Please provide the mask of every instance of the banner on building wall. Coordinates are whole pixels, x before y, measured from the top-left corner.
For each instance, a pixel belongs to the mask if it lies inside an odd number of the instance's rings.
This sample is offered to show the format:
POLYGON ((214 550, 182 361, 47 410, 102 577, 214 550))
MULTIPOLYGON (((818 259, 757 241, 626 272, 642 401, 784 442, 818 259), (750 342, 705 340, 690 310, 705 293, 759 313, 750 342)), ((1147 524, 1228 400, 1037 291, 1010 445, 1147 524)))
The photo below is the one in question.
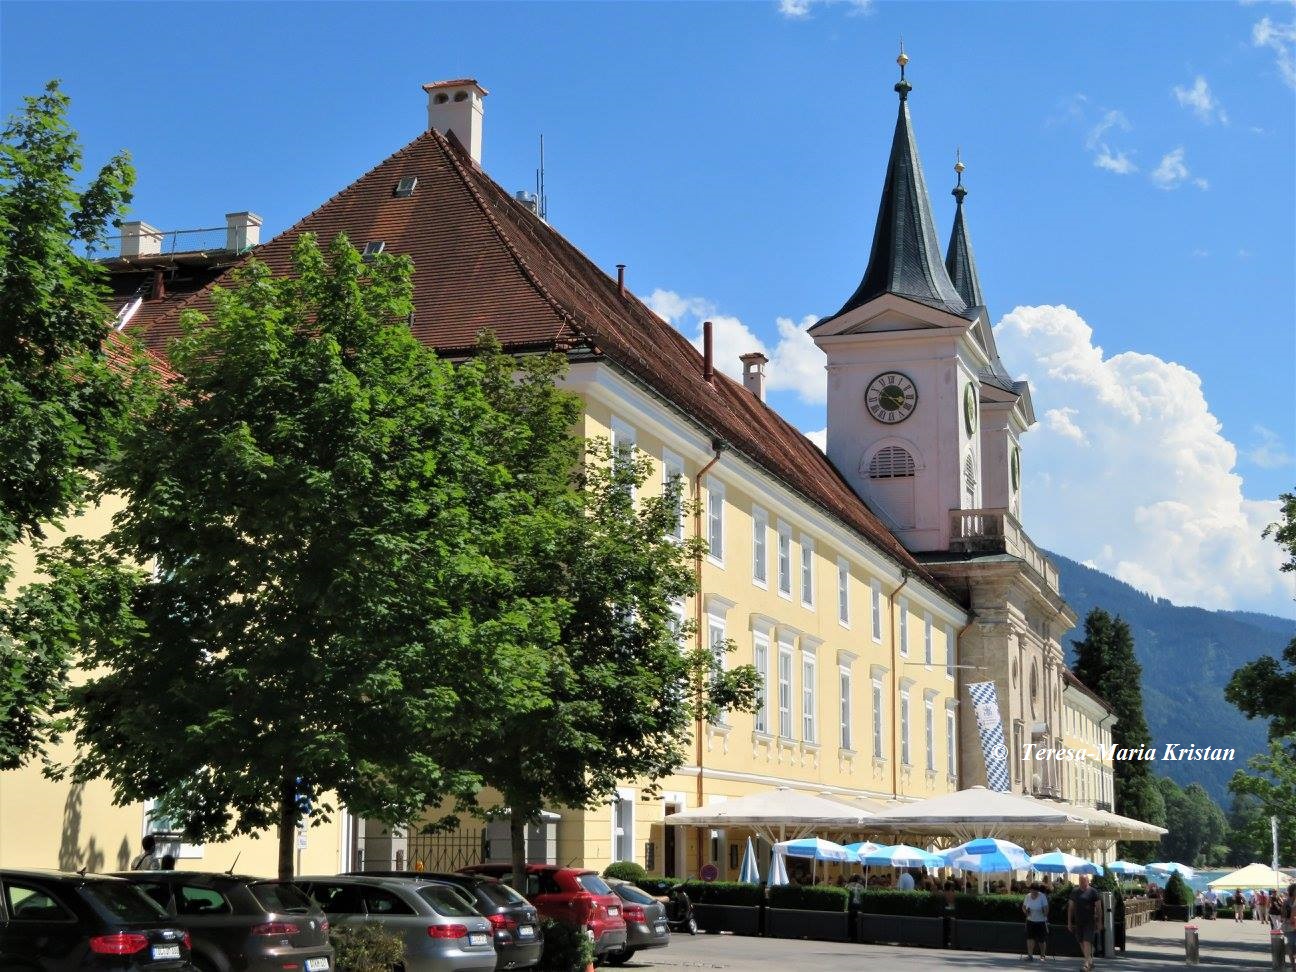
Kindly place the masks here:
POLYGON ((998 702, 995 682, 968 683, 968 689, 975 716, 986 769, 987 788, 993 791, 1006 792, 1010 791, 1010 777, 1008 761, 1008 754, 998 702))

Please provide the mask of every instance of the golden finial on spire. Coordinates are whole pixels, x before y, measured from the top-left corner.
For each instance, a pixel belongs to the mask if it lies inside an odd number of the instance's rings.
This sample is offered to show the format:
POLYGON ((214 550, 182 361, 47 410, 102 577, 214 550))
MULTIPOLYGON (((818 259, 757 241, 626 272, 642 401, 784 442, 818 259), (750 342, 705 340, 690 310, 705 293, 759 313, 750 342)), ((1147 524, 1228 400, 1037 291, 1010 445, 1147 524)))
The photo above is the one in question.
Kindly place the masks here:
POLYGON ((896 60, 898 65, 901 67, 902 75, 905 67, 909 61, 909 58, 904 49, 903 37, 901 35, 900 40, 900 47, 899 54, 896 60))
POLYGON ((961 148, 956 147, 956 161, 954 169, 959 176, 961 182, 961 174, 965 171, 966 167, 961 158, 961 148))

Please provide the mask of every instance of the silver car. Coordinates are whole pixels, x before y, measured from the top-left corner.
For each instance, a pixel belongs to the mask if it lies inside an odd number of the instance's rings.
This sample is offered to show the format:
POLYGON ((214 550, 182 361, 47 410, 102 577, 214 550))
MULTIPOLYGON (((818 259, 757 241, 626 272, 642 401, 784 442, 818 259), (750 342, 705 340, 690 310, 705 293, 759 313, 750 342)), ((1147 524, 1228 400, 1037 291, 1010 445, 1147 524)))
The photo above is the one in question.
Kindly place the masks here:
POLYGON ((487 972, 495 968, 496 960, 491 923, 473 908, 470 898, 451 885, 398 878, 348 876, 303 876, 295 882, 321 906, 331 922, 338 926, 376 921, 406 939, 405 972, 487 972))

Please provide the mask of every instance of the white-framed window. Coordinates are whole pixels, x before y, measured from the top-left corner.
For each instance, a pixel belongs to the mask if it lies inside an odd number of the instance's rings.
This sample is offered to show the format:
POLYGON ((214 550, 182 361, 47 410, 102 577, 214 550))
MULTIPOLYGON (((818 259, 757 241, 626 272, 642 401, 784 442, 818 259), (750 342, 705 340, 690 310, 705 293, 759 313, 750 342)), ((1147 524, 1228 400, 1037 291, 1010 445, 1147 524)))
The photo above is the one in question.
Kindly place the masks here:
POLYGON ((898 605, 899 643, 899 655, 906 658, 909 653, 909 639, 908 635, 909 619, 908 602, 906 598, 901 598, 898 605))
MULTIPOLYGON (((677 482, 683 485, 683 463, 680 457, 668 451, 663 451, 663 485, 664 489, 677 482)), ((684 535, 683 493, 681 488, 676 504, 676 513, 673 529, 667 534, 671 539, 682 540, 684 535)))
POLYGON ((780 522, 778 526, 778 548, 777 552, 778 568, 778 590, 780 594, 790 597, 792 588, 791 569, 791 529, 787 524, 780 522))
POLYGON ((884 754, 883 744, 884 706, 883 686, 880 678, 875 677, 871 679, 872 703, 872 732, 873 752, 874 758, 883 758, 884 754))
POLYGON ((768 697, 770 690, 770 672, 769 667, 770 641, 768 633, 756 629, 753 633, 753 655, 754 664, 762 679, 759 700, 759 707, 755 713, 754 724, 755 732, 769 733, 768 697))
POLYGON ((780 637, 778 664, 778 684, 779 736, 786 739, 793 739, 792 713, 792 677, 793 655, 792 647, 780 637))
MULTIPOLYGON (((726 634, 725 619, 715 614, 708 613, 707 617, 708 635, 708 644, 719 668, 725 668, 726 654, 725 646, 726 634)), ((727 712, 722 710, 717 714, 716 723, 722 725, 727 724, 728 720, 727 712)))
POLYGON ((946 676, 950 679, 954 679, 956 675, 957 653, 957 642, 953 626, 947 624, 944 629, 946 646, 946 676))
POLYGON ((180 827, 178 823, 155 812, 155 801, 147 798, 144 802, 144 810, 142 834, 155 834, 159 840, 155 852, 159 857, 169 854, 179 859, 198 859, 203 857, 204 845, 185 843, 179 839, 180 827))
POLYGON ((871 579, 870 587, 871 593, 871 632, 873 641, 880 643, 882 639, 883 626, 882 617, 882 591, 880 579, 871 579))
POLYGON ((676 637, 682 648, 684 645, 684 627, 686 619, 685 612, 685 603, 684 598, 680 597, 672 600, 669 605, 669 609, 672 616, 672 627, 676 637))
POLYGON ((909 731, 910 693, 908 687, 903 687, 900 693, 899 708, 900 756, 903 765, 910 765, 911 761, 909 731))
POLYGON ((839 668, 840 718, 840 749, 853 750, 851 701, 852 697, 852 676, 849 668, 843 666, 839 668))
POLYGON ((926 756, 926 769, 930 772, 935 772, 936 765, 935 744, 934 739, 935 735, 934 716, 934 700, 929 697, 924 697, 924 729, 926 756))
POLYGON ((924 663, 927 668, 931 668, 933 661, 933 620, 930 612, 924 612, 924 663))
POLYGON ((957 778, 956 710, 947 707, 945 714, 946 725, 945 729, 947 754, 947 775, 951 778, 957 778))
POLYGON ((802 651, 802 737, 804 742, 811 743, 817 742, 816 727, 816 686, 817 682, 816 665, 816 658, 813 652, 802 651))
POLYGON ((761 587, 766 587, 768 583, 768 554, 767 549, 768 515, 765 510, 754 506, 752 511, 753 531, 752 554, 752 573, 753 583, 761 587))
MULTIPOLYGON (((614 462, 619 466, 633 461, 635 454, 637 439, 637 433, 634 427, 614 416, 611 421, 611 442, 613 449, 614 462)), ((631 495, 634 495, 634 490, 631 486, 631 495)))
POLYGON ((635 795, 633 790, 618 788, 616 796, 612 802, 612 816, 614 860, 621 861, 635 861, 634 825, 635 795))
POLYGON ((850 611, 849 588, 850 574, 849 563, 843 558, 838 558, 837 565, 837 589, 839 624, 849 627, 850 622, 850 611))
POLYGON ((708 477, 707 486, 708 499, 707 504, 707 534, 710 559, 723 566, 724 556, 724 516, 725 494, 724 484, 713 477, 708 477))
POLYGON ((801 562, 800 566, 801 580, 801 603, 806 606, 814 606, 814 555, 815 547, 813 538, 802 533, 800 545, 801 562))

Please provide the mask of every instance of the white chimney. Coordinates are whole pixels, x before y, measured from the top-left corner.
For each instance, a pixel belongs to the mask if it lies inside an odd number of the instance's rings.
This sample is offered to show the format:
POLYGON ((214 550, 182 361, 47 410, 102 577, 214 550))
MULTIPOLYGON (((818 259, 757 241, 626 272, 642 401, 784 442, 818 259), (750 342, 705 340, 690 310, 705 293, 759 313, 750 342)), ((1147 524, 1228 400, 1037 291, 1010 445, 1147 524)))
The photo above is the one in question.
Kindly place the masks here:
POLYGON ((458 140, 467 150, 474 164, 480 166, 481 162, 484 106, 482 101, 488 92, 478 84, 475 79, 465 78, 429 83, 422 86, 428 96, 428 129, 435 129, 443 134, 453 132, 458 140))
POLYGON ((159 254, 161 249, 163 234, 161 230, 145 222, 136 220, 120 223, 120 255, 124 257, 159 254))
POLYGON ((260 228, 263 221, 259 215, 249 211, 226 213, 226 249, 236 252, 240 252, 259 244, 260 228))
POLYGON ((763 402, 765 398, 765 374, 764 369, 769 360, 767 356, 761 352, 750 352, 739 356, 743 366, 743 383, 745 388, 763 402))

